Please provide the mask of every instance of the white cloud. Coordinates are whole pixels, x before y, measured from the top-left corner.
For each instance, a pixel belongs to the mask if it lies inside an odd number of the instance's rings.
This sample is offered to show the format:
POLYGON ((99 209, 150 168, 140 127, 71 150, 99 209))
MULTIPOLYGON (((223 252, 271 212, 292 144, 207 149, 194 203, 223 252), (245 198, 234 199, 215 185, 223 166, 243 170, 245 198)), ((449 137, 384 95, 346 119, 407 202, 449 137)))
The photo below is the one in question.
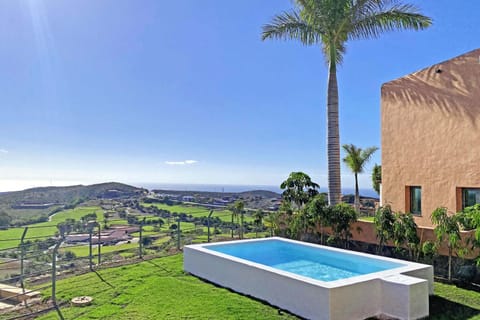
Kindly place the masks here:
POLYGON ((0 149, 0 153, 3 154, 7 154, 8 152, 8 150, 4 149, 0 149))
POLYGON ((194 164, 198 162, 197 160, 186 160, 182 161, 165 161, 165 164, 170 165, 189 165, 194 164))

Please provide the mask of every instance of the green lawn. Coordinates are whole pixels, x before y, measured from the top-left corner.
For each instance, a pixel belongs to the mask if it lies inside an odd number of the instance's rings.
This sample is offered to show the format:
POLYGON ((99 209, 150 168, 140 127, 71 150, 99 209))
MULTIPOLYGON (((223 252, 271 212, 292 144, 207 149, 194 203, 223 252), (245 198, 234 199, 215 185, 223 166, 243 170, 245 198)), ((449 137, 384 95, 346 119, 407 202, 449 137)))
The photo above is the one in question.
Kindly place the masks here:
POLYGON ((364 216, 360 217, 357 219, 361 221, 374 222, 374 218, 373 216, 369 217, 371 216, 366 217, 368 216, 364 216))
MULTIPOLYGON (((157 203, 142 203, 141 205, 146 207, 150 206, 154 206, 160 209, 167 210, 173 213, 184 213, 188 215, 192 215, 194 217, 206 217, 209 215, 210 209, 200 206, 178 205, 174 205, 170 206, 165 204, 157 203)), ((231 212, 228 210, 215 210, 212 217, 219 217, 223 221, 231 221, 231 212)), ((253 220, 250 215, 246 214, 244 218, 246 222, 253 220)))
MULTIPOLYGON (((204 282, 192 276, 185 274, 182 270, 182 254, 169 257, 161 258, 133 265, 101 270, 99 274, 91 273, 59 281, 57 288, 59 298, 65 301, 80 295, 88 295, 94 297, 94 305, 84 308, 61 308, 65 319, 237 319, 297 319, 291 315, 279 314, 277 309, 254 300, 204 282)), ((55 311, 50 313, 38 319, 58 319, 55 311)), ((48 289, 45 294, 49 294, 48 289)))
MULTIPOLYGON (((182 254, 169 257, 160 258, 132 265, 102 270, 97 274, 91 273, 59 281, 57 285, 57 290, 60 300, 66 301, 75 296, 84 295, 89 295, 95 298, 93 306, 78 309, 69 307, 61 309, 66 319, 225 319, 296 319, 296 317, 286 314, 279 314, 277 309, 252 299, 215 286, 186 274, 182 270, 182 254)), ((440 283, 435 283, 435 296, 430 298, 430 319, 437 320, 445 319, 480 320, 480 293, 475 292, 440 283)), ((56 313, 52 312, 39 319, 57 319, 56 313)), ((46 290, 44 294, 48 296, 50 291, 46 290)))
MULTIPOLYGON (((103 211, 98 207, 78 207, 74 209, 62 211, 52 217, 51 221, 29 225, 29 228, 27 232, 26 239, 32 238, 43 237, 47 238, 54 235, 57 230, 57 224, 64 221, 69 218, 77 220, 89 213, 96 212, 99 218, 103 217, 103 211)), ((7 241, 0 241, 0 250, 8 248, 16 247, 19 245, 21 237, 25 227, 20 227, 16 228, 11 228, 7 230, 0 230, 0 240, 9 240, 7 241)))
POLYGON ((430 298, 430 309, 431 319, 445 320, 450 319, 461 319, 480 320, 480 293, 478 292, 462 289, 452 285, 449 285, 437 282, 435 285, 435 296, 430 298))
MULTIPOLYGON (((102 244, 101 250, 101 254, 104 254, 132 249, 139 249, 139 243, 125 243, 127 244, 110 245, 106 246, 102 244)), ((89 257, 89 245, 79 246, 68 248, 70 247, 62 247, 59 252, 64 252, 69 251, 74 253, 76 257, 89 257)), ((93 255, 97 255, 98 249, 95 244, 92 249, 93 255)))

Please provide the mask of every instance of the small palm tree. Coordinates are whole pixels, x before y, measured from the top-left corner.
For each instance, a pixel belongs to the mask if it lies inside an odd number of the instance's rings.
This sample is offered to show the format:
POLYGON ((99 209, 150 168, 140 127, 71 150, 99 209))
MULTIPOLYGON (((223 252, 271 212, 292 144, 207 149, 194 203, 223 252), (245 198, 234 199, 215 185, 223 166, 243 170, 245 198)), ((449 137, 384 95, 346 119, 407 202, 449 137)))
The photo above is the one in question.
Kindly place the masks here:
POLYGON ((263 211, 260 209, 259 209, 252 214, 253 221, 254 227, 255 225, 256 238, 258 238, 258 232, 261 227, 262 227, 264 215, 263 211))
POLYGON ((276 15, 270 24, 263 25, 262 40, 271 39, 293 39, 301 41, 305 45, 321 45, 325 60, 329 64, 328 75, 327 106, 327 126, 328 198, 330 206, 341 202, 339 118, 338 114, 339 104, 338 98, 337 67, 342 62, 346 49, 346 43, 351 40, 376 38, 385 32, 406 29, 420 30, 429 27, 432 23, 430 18, 420 14, 418 9, 412 5, 403 3, 399 0, 295 0, 295 8, 291 11, 276 15))
POLYGON ((242 239, 243 237, 243 230, 244 210, 244 203, 242 200, 238 200, 233 203, 233 204, 229 206, 228 210, 232 211, 231 220, 232 227, 231 232, 231 236, 233 239, 233 232, 234 222, 236 219, 236 222, 239 226, 239 238, 242 239))
POLYGON ((358 213, 360 209, 360 200, 358 182, 358 174, 363 173, 366 164, 367 164, 371 157, 378 149, 377 147, 370 147, 364 150, 355 146, 352 144, 347 144, 342 146, 346 154, 345 158, 343 160, 344 162, 350 169, 354 174, 355 178, 355 209, 358 213))

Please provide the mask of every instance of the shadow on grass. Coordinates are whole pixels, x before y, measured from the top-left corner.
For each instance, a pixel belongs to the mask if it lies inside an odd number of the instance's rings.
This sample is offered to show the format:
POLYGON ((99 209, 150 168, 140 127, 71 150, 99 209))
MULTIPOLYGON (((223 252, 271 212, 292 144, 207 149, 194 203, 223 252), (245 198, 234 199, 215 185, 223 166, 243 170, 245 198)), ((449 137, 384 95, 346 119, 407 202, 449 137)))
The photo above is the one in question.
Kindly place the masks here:
POLYGON ((460 320, 469 319, 480 315, 480 310, 469 307, 446 299, 438 296, 430 296, 430 316, 426 319, 432 319, 436 320, 445 319, 452 319, 452 320, 456 319, 460 320))
POLYGON ((93 271, 101 281, 108 285, 109 287, 114 288, 116 288, 106 280, 95 270, 96 271, 93 271))
POLYGON ((161 265, 158 264, 150 260, 146 260, 144 261, 152 265, 161 270, 170 275, 171 274, 173 274, 173 271, 170 270, 161 265))

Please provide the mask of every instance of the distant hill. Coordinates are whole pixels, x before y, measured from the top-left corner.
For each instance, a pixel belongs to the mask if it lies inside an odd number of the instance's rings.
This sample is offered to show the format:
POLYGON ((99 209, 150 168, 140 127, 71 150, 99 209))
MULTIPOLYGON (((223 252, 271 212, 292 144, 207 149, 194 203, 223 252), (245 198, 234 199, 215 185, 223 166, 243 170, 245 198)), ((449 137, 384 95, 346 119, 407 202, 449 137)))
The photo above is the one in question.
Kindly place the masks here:
POLYGON ((194 196, 198 195, 215 198, 238 196, 242 198, 256 197, 260 197, 268 199, 275 198, 280 198, 281 196, 280 194, 275 192, 264 190, 256 190, 240 192, 220 192, 198 191, 188 191, 170 190, 154 189, 153 192, 161 194, 181 195, 186 196, 194 196))
POLYGON ((147 190, 120 183, 112 182, 104 183, 84 186, 80 185, 61 187, 43 187, 27 189, 22 191, 6 192, 0 194, 0 207, 9 206, 38 206, 38 207, 56 204, 66 204, 80 200, 87 200, 107 198, 123 198, 137 196, 145 192, 147 190))

